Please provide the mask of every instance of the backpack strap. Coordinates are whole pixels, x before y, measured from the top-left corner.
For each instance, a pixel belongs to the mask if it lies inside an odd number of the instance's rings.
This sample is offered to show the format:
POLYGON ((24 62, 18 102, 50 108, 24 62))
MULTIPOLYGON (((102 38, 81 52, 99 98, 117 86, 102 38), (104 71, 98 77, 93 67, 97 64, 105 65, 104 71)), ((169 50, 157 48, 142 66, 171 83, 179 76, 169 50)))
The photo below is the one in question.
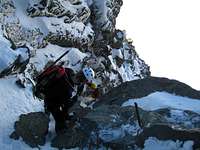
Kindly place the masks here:
POLYGON ((70 71, 72 71, 72 72, 74 71, 68 68, 64 68, 65 81, 66 81, 73 90, 74 91, 76 91, 74 88, 73 82, 69 75, 70 75, 70 71), (70 81, 71 79, 71 83, 70 81))

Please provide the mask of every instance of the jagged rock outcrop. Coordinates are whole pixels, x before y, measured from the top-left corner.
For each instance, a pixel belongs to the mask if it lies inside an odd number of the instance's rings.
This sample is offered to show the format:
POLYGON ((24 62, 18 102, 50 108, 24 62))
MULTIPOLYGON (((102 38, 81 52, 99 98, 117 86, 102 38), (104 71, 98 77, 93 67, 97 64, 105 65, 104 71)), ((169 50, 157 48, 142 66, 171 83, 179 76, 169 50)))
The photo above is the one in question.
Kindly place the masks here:
POLYGON ((140 98, 148 95, 151 93, 158 91, 166 91, 166 92, 182 96, 184 96, 196 99, 200 99, 200 95, 199 91, 198 91, 183 83, 176 80, 171 80, 166 78, 154 77, 147 77, 147 78, 126 82, 115 88, 109 91, 110 92, 104 95, 100 98, 100 101, 95 104, 97 106, 102 104, 110 104, 108 105, 114 104, 121 105, 125 100, 133 98, 140 98))
MULTIPOLYGON (((164 108, 166 109, 161 109, 154 111, 157 113, 161 115, 162 117, 166 119, 167 124, 176 126, 177 125, 185 129, 198 128, 200 128, 200 118, 199 114, 196 113, 188 110, 184 111, 185 110, 170 109, 164 108)), ((144 120, 148 120, 145 116, 144 120)))
POLYGON ((17 140, 18 139, 21 137, 25 143, 31 146, 32 147, 37 147, 40 145, 44 145, 45 143, 45 139, 48 132, 49 122, 50 121, 48 117, 42 112, 33 112, 35 113, 24 114, 20 116, 19 121, 15 122, 15 127, 14 125, 15 131, 9 136, 12 138, 17 140))
POLYGON ((54 44, 61 45, 59 46, 71 47, 69 46, 81 48, 83 46, 87 46, 91 45, 94 39, 94 35, 93 31, 90 26, 87 22, 90 15, 90 10, 88 7, 86 2, 82 0, 75 1, 65 0, 39 0, 32 3, 30 0, 27 10, 28 15, 32 17, 39 17, 46 16, 49 18, 42 20, 45 22, 48 29, 49 33, 47 37, 48 41, 54 44))
POLYGON ((30 56, 30 52, 28 48, 27 47, 23 47, 15 49, 16 50, 11 49, 5 42, 1 41, 0 42, 0 50, 1 48, 0 55, 0 77, 3 77, 10 74, 11 73, 13 73, 19 69, 19 72, 23 72, 25 68, 25 65, 29 62, 30 56))
POLYGON ((78 22, 82 22, 85 23, 88 19, 90 15, 90 10, 87 4, 84 0, 39 0, 32 2, 30 0, 27 10, 28 15, 32 17, 46 16, 51 17, 63 18, 65 23, 70 23, 74 21, 78 22))
POLYGON ((94 25, 96 30, 106 32, 113 32, 115 29, 116 19, 120 11, 120 7, 121 7, 123 3, 122 0, 104 0, 98 1, 100 0, 94 0, 91 6, 92 14, 92 22, 94 25))
MULTIPOLYGON (((194 148, 200 147, 199 139, 200 135, 200 131, 199 128, 195 128, 192 122, 190 128, 186 128, 176 123, 172 124, 164 117, 168 115, 162 109, 162 115, 157 112, 161 112, 160 110, 156 111, 146 111, 139 109, 144 128, 140 128, 137 122, 137 119, 134 107, 122 107, 115 105, 102 105, 93 110, 88 111, 85 115, 80 118, 79 122, 75 124, 75 126, 68 128, 65 133, 57 135, 51 142, 52 147, 61 148, 59 149, 66 148, 66 149, 70 148, 81 147, 79 148, 89 147, 92 149, 99 147, 105 147, 113 149, 119 148, 125 150, 131 148, 133 149, 136 145, 140 147, 144 147, 144 142, 150 137, 155 137, 161 140, 168 140, 170 139, 175 141, 178 140, 182 141, 193 140, 194 142, 194 148)), ((38 141, 38 139, 41 139, 40 136, 44 137, 46 134, 46 127, 44 128, 40 127, 41 134, 37 134, 38 136, 37 141, 35 138, 35 131, 39 125, 31 125, 32 130, 21 130, 28 128, 29 124, 24 124, 22 120, 20 120, 16 129, 17 134, 22 137, 25 142, 29 145, 33 147, 37 147, 39 145, 44 145, 44 142, 38 141)), ((33 119, 29 113, 26 117, 29 121, 33 119)), ((39 122, 39 124, 46 125, 49 123, 44 121, 39 122)), ((187 119, 191 119, 189 118, 196 113, 192 113, 191 112, 187 119)), ((15 133, 11 136, 15 138, 15 133)), ((200 118, 199 114, 197 118, 200 118)))
POLYGON ((143 147, 144 143, 145 140, 149 137, 155 137, 161 140, 168 140, 168 139, 184 141, 188 140, 192 140, 194 142, 193 149, 196 149, 200 147, 200 141, 199 143, 200 135, 200 131, 198 130, 190 130, 178 129, 171 127, 167 125, 159 124, 155 124, 157 125, 153 125, 150 127, 144 128, 143 132, 139 135, 137 136, 136 140, 136 144, 141 147, 143 147))
POLYGON ((33 51, 46 45, 46 41, 45 41, 43 33, 41 32, 39 28, 35 27, 37 28, 30 29, 29 27, 24 26, 21 20, 26 18, 23 18, 23 14, 20 19, 16 11, 17 9, 13 0, 4 0, 6 1, 1 1, 0 6, 0 13, 3 15, 0 15, 0 19, 1 29, 4 31, 0 34, 3 34, 12 44, 12 48, 15 49, 24 45, 28 46, 31 49, 29 50, 33 50, 33 51))
POLYGON ((63 58, 66 67, 69 67, 78 72, 82 67, 87 66, 93 67, 96 73, 97 83, 102 94, 105 93, 113 87, 117 86, 126 81, 134 80, 148 77, 150 74, 149 66, 138 56, 132 43, 127 40, 126 37, 125 31, 115 30, 116 18, 120 10, 122 4, 122 0, 85 1, 83 0, 48 0, 24 1, 22 6, 18 0, 6 0, 0 3, 0 8, 2 15, 0 17, 0 22, 2 30, 1 35, 3 36, 11 42, 11 48, 15 49, 24 45, 30 49, 30 61, 25 67, 26 78, 32 79, 45 67, 47 63, 54 60, 59 57, 60 52, 58 52, 60 49, 64 51, 76 48, 80 52, 76 52, 77 58, 74 55, 70 54, 63 58), (81 57, 80 61, 76 59, 80 57, 81 57), (77 60, 75 63, 72 59, 77 60))

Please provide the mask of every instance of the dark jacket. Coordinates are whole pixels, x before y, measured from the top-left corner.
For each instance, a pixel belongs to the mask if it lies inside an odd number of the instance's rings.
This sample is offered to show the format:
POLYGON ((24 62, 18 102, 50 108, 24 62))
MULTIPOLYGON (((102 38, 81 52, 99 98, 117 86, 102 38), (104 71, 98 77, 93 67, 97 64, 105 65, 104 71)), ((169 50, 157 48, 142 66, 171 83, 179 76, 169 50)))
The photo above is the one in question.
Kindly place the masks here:
POLYGON ((72 70, 68 68, 64 68, 65 70, 65 74, 61 77, 58 79, 52 80, 51 82, 45 90, 46 99, 53 100, 56 102, 61 102, 67 99, 70 99, 72 97, 72 93, 74 90, 74 84, 71 78, 71 74, 72 70))

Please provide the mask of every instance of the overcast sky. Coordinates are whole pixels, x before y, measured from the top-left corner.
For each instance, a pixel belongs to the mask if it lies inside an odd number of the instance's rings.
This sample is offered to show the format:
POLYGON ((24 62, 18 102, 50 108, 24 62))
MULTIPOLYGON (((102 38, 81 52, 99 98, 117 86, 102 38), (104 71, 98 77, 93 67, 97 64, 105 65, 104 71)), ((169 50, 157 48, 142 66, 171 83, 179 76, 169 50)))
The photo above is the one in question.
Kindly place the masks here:
POLYGON ((127 36, 133 39, 134 44, 137 52, 142 59, 151 67, 151 71, 153 76, 167 77, 169 78, 178 80, 187 84, 200 91, 200 22, 200 0, 123 0, 124 4, 121 9, 120 13, 117 19, 117 28, 124 29, 127 31, 127 36))

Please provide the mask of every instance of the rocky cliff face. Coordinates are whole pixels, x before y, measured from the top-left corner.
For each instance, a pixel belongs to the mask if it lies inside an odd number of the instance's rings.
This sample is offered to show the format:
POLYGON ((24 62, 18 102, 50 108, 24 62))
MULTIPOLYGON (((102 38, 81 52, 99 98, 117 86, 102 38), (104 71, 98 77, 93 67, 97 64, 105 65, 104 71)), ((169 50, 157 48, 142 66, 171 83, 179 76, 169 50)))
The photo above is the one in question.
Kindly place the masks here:
POLYGON ((9 59, 1 58, 2 64, 4 64, 0 69, 0 73, 2 77, 8 75, 21 72, 24 82, 26 82, 26 78, 34 78, 45 66, 50 61, 52 61, 59 57, 65 51, 69 50, 71 52, 61 60, 65 62, 65 66, 69 67, 78 72, 83 66, 91 66, 96 72, 97 78, 96 82, 101 88, 103 94, 113 87, 119 85, 123 82, 138 79, 144 78, 150 75, 149 66, 138 56, 132 43, 127 40, 125 32, 115 29, 116 19, 122 5, 122 0, 0 0, 0 23, 1 27, 0 32, 0 43, 6 45, 0 49, 3 55, 8 55, 9 59), (28 57, 24 58, 25 60, 18 63, 17 58, 25 55, 28 52, 28 57), (21 53, 17 53, 18 49, 22 47, 27 49, 21 53))

